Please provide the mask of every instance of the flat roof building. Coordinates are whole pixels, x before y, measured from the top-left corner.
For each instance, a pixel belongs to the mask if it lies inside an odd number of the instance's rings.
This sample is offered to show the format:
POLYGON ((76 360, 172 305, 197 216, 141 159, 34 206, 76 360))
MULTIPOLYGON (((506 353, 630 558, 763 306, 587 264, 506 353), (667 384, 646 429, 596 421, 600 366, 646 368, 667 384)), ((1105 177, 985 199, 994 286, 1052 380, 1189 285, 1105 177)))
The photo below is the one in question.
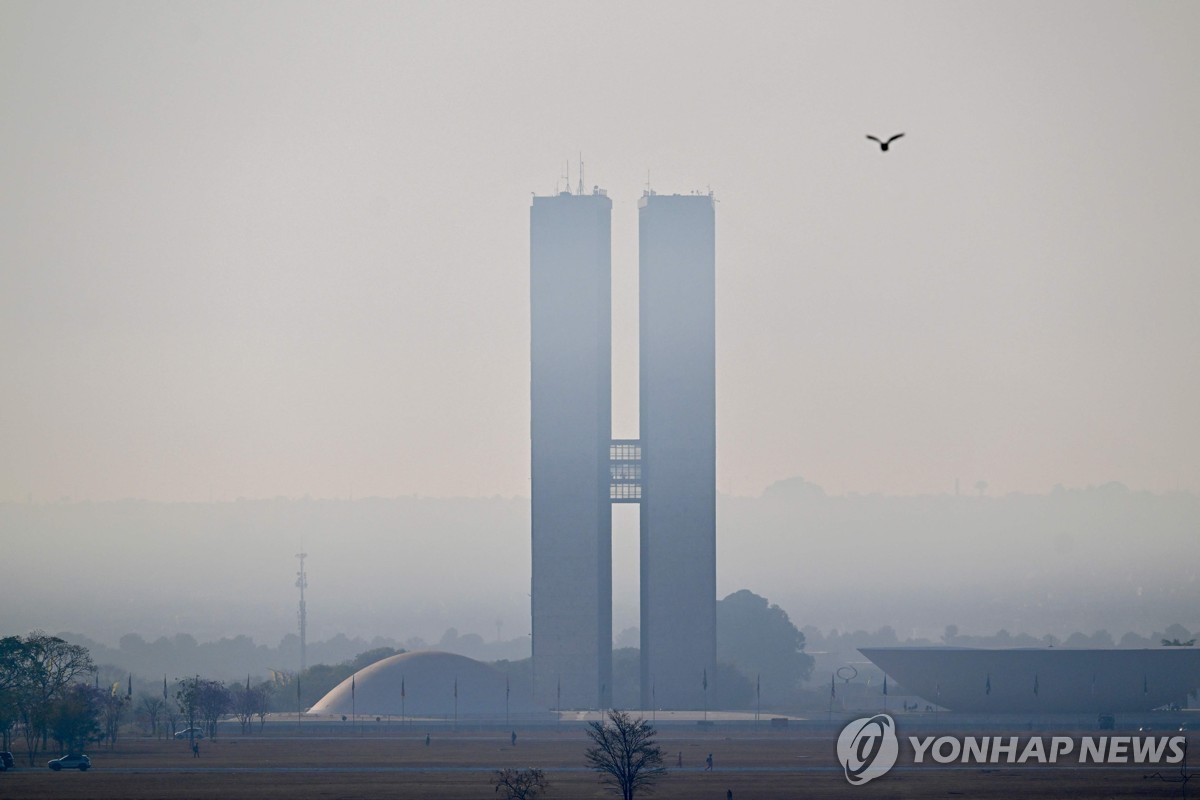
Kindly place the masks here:
POLYGON ((1188 696, 1200 689, 1200 648, 1174 647, 1127 649, 1018 648, 1004 649, 955 647, 862 647, 859 651, 899 684, 898 691, 914 694, 929 702, 962 713, 1094 713, 1141 712, 1172 704, 1186 705, 1188 696))

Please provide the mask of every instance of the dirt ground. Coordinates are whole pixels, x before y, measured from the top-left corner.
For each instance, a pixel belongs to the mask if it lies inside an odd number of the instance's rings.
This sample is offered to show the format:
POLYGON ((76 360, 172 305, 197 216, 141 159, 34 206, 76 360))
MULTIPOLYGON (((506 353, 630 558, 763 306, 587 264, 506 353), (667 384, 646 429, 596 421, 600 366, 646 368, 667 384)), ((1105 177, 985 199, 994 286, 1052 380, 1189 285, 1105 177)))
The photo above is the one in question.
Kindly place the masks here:
MULTIPOLYGON (((187 742, 126 738, 114 748, 91 749, 92 770, 52 773, 44 764, 54 754, 38 756, 38 767, 25 767, 18 751, 18 768, 0 774, 0 797, 4 800, 151 800, 252 798, 262 800, 411 798, 496 800, 491 771, 506 767, 541 767, 551 783, 543 798, 619 798, 583 766, 587 741, 581 726, 519 728, 517 745, 511 745, 509 729, 434 730, 427 746, 424 728, 358 729, 350 725, 321 727, 298 735, 294 726, 275 725, 262 734, 242 735, 232 731, 201 743, 199 758, 193 757, 187 742)), ((661 729, 658 739, 667 754, 668 773, 648 797, 664 800, 724 800, 730 790, 736 800, 799 798, 914 798, 937 797, 1004 798, 1179 798, 1181 785, 1143 777, 1156 770, 1143 767, 975 766, 945 767, 913 764, 903 748, 895 770, 863 787, 849 786, 835 757, 836 729, 800 728, 777 731, 745 728, 698 731, 681 726, 661 729), (713 753, 714 770, 705 771, 704 758, 713 753)), ((1166 777, 1179 778, 1179 767, 1165 769, 1166 777)), ((1191 795, 1200 794, 1200 783, 1195 783, 1191 795)))

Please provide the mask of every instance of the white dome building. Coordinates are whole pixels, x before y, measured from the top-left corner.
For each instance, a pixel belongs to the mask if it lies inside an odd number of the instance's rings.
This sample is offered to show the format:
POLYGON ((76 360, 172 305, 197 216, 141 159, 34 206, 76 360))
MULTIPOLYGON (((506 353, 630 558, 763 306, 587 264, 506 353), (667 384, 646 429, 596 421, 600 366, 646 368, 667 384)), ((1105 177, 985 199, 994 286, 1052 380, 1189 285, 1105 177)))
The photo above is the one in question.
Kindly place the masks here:
POLYGON ((528 714, 537 710, 530 704, 528 687, 512 686, 504 674, 482 662, 459 655, 436 651, 419 651, 400 654, 383 659, 362 669, 339 684, 311 707, 308 713, 315 715, 345 715, 355 711, 361 715, 379 715, 429 717, 451 716, 456 711, 459 718, 503 717, 507 711, 512 714, 528 714))

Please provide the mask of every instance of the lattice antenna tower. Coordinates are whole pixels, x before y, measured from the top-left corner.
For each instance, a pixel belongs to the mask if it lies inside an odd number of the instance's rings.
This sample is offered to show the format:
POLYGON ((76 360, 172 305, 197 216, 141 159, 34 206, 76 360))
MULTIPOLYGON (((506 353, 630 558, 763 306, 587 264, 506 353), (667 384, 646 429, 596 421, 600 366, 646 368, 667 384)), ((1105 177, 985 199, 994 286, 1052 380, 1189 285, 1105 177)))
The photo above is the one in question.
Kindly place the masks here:
POLYGON ((306 630, 307 624, 306 613, 305 590, 307 586, 307 578, 304 566, 304 561, 308 554, 302 552, 296 555, 300 565, 295 584, 299 589, 300 593, 298 617, 300 642, 300 673, 306 669, 306 630))

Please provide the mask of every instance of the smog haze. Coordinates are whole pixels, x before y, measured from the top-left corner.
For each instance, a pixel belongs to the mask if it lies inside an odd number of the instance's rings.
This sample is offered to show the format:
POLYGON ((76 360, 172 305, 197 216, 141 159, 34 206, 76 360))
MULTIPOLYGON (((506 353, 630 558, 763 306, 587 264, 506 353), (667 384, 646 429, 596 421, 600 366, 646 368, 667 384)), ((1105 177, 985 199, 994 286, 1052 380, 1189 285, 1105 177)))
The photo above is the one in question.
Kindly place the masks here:
MULTIPOLYGON (((935 632, 947 624, 988 629, 1149 631, 1176 622, 1196 630, 1200 453, 1200 226, 1198 5, 1122 3, 378 4, 8 3, 0 14, 0 361, 5 367, 0 403, 0 635, 72 629, 113 643, 122 634, 252 635, 270 643, 295 630, 294 553, 310 552, 312 634, 438 638, 449 626, 501 640, 529 634, 529 212, 531 196, 601 186, 612 200, 613 437, 638 437, 637 202, 643 191, 715 193, 716 204, 718 594, 749 588, 783 604, 797 623, 935 632), (906 133, 885 152, 869 139, 906 133)), ((636 624, 637 512, 616 511, 614 632, 636 624)))

